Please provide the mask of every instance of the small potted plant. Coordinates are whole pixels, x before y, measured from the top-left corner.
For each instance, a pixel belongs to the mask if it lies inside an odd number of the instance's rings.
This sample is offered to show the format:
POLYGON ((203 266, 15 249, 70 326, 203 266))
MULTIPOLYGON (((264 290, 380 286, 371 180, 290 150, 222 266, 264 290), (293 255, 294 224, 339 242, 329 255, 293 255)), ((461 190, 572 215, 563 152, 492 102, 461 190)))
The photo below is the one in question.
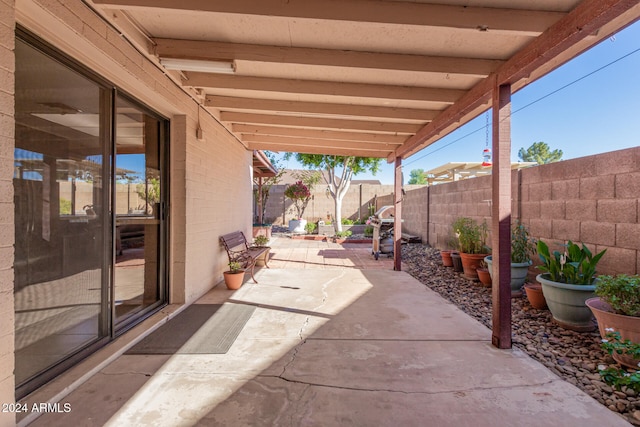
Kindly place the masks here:
MULTIPOLYGON (((614 332, 620 334, 617 338, 619 343, 623 343, 627 340, 640 347, 640 276, 621 274, 616 276, 606 275, 599 276, 595 288, 595 293, 598 297, 587 299, 586 304, 593 313, 597 321, 600 334, 603 339, 611 339, 610 335, 614 332)), ((637 369, 640 361, 640 353, 637 359, 628 353, 625 348, 619 346, 612 354, 613 358, 622 365, 637 369)))
POLYGON ((492 279, 486 262, 483 260, 480 265, 477 269, 476 271, 478 275, 478 277, 483 286, 487 287, 491 287, 492 285, 492 279))
POLYGON ((243 283, 245 270, 242 267, 242 263, 235 261, 231 261, 228 265, 230 270, 223 272, 224 278, 225 283, 228 289, 232 290, 236 290, 240 288, 243 283))
POLYGON ((591 331, 595 329, 591 311, 586 305, 586 300, 595 296, 596 265, 605 253, 606 249, 594 256, 585 245, 580 246, 570 241, 565 245, 566 250, 563 254, 558 251, 551 253, 547 244, 542 241, 538 241, 537 248, 542 264, 538 268, 544 272, 535 278, 542 286, 543 293, 554 320, 562 327, 578 331, 591 331))
MULTIPOLYGON (((521 223, 516 221, 511 231, 511 288, 512 296, 517 296, 521 295, 521 290, 527 278, 529 268, 532 264, 532 257, 536 250, 536 240, 531 237, 526 227, 521 223)), ((489 271, 492 275, 492 256, 487 256, 485 260, 489 266, 489 271)), ((528 284, 525 286, 533 285, 534 288, 540 284, 528 284)))
POLYGON ((256 266, 263 266, 267 265, 269 259, 269 255, 270 249, 267 245, 269 239, 264 235, 259 235, 254 238, 254 246, 261 248, 267 248, 267 250, 261 255, 256 259, 256 266))
POLYGON ((459 250, 463 268, 464 276, 470 279, 477 280, 478 278, 477 269, 481 262, 490 252, 486 244, 488 229, 486 222, 479 224, 471 218, 461 217, 456 220, 453 225, 453 229, 458 239, 459 250))

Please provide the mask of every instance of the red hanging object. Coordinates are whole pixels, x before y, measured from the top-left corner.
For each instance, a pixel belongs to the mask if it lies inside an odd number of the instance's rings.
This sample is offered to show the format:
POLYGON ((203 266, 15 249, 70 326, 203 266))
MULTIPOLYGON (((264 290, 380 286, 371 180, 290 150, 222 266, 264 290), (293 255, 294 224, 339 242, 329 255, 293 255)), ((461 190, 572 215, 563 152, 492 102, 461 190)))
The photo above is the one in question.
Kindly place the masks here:
POLYGON ((491 151, 488 147, 483 150, 483 158, 482 167, 488 167, 492 166, 491 157, 491 151))
POLYGON ((491 151, 489 148, 489 115, 488 110, 485 114, 485 122, 486 120, 485 129, 485 148, 483 151, 483 161, 481 165, 483 167, 488 167, 492 166, 491 157, 491 151))

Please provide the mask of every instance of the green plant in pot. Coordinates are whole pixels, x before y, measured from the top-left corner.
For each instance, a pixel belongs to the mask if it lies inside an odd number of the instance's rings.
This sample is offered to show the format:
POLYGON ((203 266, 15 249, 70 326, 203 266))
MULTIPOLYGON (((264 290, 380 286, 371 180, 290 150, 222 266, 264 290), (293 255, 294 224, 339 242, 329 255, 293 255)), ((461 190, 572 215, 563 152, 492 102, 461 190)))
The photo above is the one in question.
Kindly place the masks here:
POLYGON ((228 289, 233 290, 239 289, 242 285, 244 278, 244 271, 242 263, 235 261, 231 261, 228 265, 230 270, 223 272, 224 278, 225 283, 228 289))
POLYGON ((256 258, 256 266, 266 266, 268 262, 269 258, 269 254, 270 250, 267 244, 269 240, 265 235, 259 235, 254 238, 254 245, 259 248, 267 248, 263 253, 256 258))
MULTIPOLYGON (((524 224, 516 221, 511 231, 511 288, 512 296, 519 296, 522 292, 521 290, 528 276, 528 270, 532 263, 532 257, 536 251, 536 241, 529 233, 524 224)), ((485 258, 490 274, 493 275, 492 264, 492 255, 485 258)))
POLYGON ((538 241, 537 248, 542 264, 538 268, 544 272, 535 278, 542 286, 543 293, 554 320, 561 326, 568 329, 579 331, 591 331, 595 329, 591 311, 586 305, 586 300, 595 296, 595 282, 596 266, 606 251, 606 249, 595 255, 583 244, 581 246, 570 241, 565 246, 566 250, 563 254, 558 251, 551 253, 547 244, 542 241, 538 241))
POLYGON ((621 274, 616 276, 608 275, 599 276, 595 288, 595 294, 599 297, 587 299, 586 304, 591 310, 596 318, 601 337, 609 343, 607 348, 618 363, 628 367, 638 369, 640 361, 640 276, 621 274))
POLYGON ((490 253, 489 249, 486 245, 486 241, 488 233, 488 228, 485 220, 481 225, 471 218, 463 217, 459 217, 453 224, 453 229, 458 239, 458 246, 463 267, 463 275, 469 279, 478 280, 477 269, 484 258, 490 253))

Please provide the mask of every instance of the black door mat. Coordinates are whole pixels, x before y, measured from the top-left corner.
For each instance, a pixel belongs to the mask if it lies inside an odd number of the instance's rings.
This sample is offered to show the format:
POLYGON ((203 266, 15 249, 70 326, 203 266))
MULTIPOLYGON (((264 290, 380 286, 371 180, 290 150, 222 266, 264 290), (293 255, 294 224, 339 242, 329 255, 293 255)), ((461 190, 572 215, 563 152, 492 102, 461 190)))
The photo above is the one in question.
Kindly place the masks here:
POLYGON ((223 354, 227 352, 255 310, 255 306, 243 304, 193 304, 131 348, 124 354, 223 354))

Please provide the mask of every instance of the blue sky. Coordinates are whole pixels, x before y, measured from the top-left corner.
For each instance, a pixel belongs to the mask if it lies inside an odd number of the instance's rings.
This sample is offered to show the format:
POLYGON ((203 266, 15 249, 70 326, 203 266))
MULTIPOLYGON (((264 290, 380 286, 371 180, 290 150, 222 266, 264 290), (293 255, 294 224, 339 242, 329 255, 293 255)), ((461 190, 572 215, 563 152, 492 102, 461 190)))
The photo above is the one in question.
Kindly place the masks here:
MULTIPOLYGON (((539 141, 547 143, 552 149, 562 149, 563 160, 632 147, 640 145, 640 22, 637 22, 544 77, 529 85, 512 96, 512 161, 518 161, 518 150, 539 141), (595 71, 618 59, 618 61, 599 71, 595 71), (547 95, 544 99, 528 105, 547 95)), ((485 147, 485 116, 482 115, 439 141, 403 161, 404 180, 409 180, 410 171, 414 169, 427 170, 451 161, 482 161, 482 152, 485 147)), ((383 161, 381 171, 374 176, 368 173, 357 175, 354 179, 378 179, 384 184, 393 184, 393 166, 383 161)), ((293 159, 282 164, 288 169, 301 168, 293 159)))

